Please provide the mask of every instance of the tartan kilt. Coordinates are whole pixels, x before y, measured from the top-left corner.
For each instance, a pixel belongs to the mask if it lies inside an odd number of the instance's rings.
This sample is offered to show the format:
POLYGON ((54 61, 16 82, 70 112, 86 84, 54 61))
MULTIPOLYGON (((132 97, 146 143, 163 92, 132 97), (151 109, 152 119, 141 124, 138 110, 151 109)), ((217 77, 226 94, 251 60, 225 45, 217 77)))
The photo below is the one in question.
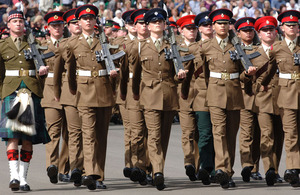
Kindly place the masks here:
MULTIPOLYGON (((15 92, 10 95, 4 98, 3 100, 1 112, 0 129, 0 138, 1 136, 3 141, 8 141, 8 139, 13 138, 19 139, 19 145, 22 145, 22 140, 32 141, 32 144, 38 144, 42 143, 45 144, 51 141, 51 139, 46 129, 46 126, 44 110, 41 106, 40 102, 41 98, 32 93, 32 96, 34 108, 35 125, 36 131, 36 135, 31 136, 25 134, 21 132, 13 131, 9 128, 6 128, 7 117, 6 114, 10 110, 17 93, 15 92)), ((27 88, 24 82, 22 81, 19 88, 27 88)))

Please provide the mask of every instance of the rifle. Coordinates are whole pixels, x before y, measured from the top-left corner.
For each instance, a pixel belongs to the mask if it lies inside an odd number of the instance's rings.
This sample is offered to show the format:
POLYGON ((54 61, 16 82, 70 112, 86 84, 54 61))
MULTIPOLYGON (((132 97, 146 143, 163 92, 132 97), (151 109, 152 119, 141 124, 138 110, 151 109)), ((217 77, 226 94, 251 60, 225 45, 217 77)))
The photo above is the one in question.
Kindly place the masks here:
POLYGON ((246 71, 246 73, 250 66, 254 66, 253 65, 250 60, 257 57, 261 55, 259 52, 255 52, 249 55, 246 55, 240 43, 238 38, 235 33, 231 30, 229 30, 229 39, 234 46, 235 47, 235 51, 229 51, 231 60, 235 61, 240 60, 243 66, 246 71))
POLYGON ((180 51, 188 52, 188 49, 177 46, 175 35, 175 34, 172 27, 170 25, 169 18, 166 6, 163 2, 163 8, 167 13, 167 20, 166 18, 167 24, 167 40, 168 38, 170 45, 171 43, 171 47, 170 49, 164 48, 165 55, 165 59, 168 60, 173 60, 174 65, 176 73, 177 76, 180 69, 183 70, 184 70, 184 66, 183 66, 182 62, 185 62, 193 60, 195 57, 191 54, 185 56, 181 56, 179 52, 180 51))
POLYGON ((48 47, 46 46, 40 46, 36 41, 33 35, 32 30, 28 24, 26 26, 26 31, 27 41, 30 47, 30 49, 24 49, 24 55, 26 60, 33 60, 36 68, 36 71, 39 72, 40 67, 45 65, 43 60, 54 56, 55 54, 52 52, 41 54, 39 50, 47 50, 48 47))
POLYGON ((104 31, 97 17, 98 28, 99 32, 99 38, 102 49, 99 51, 95 51, 96 57, 97 62, 99 63, 103 61, 105 62, 106 69, 108 74, 110 74, 110 71, 113 70, 117 70, 114 64, 113 60, 119 59, 120 58, 125 55, 125 52, 123 50, 118 52, 118 53, 112 55, 109 50, 110 49, 118 49, 119 47, 119 45, 110 45, 107 39, 104 31))

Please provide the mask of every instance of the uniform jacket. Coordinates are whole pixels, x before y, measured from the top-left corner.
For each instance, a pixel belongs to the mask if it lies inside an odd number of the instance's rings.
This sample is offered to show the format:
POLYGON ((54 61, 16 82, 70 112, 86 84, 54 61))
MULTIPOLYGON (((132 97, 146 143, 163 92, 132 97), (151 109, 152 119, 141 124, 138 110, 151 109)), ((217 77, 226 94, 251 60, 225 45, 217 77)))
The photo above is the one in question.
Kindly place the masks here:
MULTIPOLYGON (((181 83, 178 84, 178 87, 177 94, 178 92, 180 110, 185 111, 193 111, 192 105, 195 97, 194 83, 195 83, 194 68, 194 64, 196 60, 194 59, 192 63, 193 63, 190 67, 190 69, 188 73, 187 74, 187 79, 181 83), (183 89, 181 88, 189 88, 188 96, 186 100, 185 100, 181 97, 182 91, 183 89)), ((195 52, 197 43, 191 43, 188 47, 184 41, 184 39, 183 38, 180 44, 180 47, 189 48, 189 53, 193 54, 195 57, 196 59, 195 52)))
POLYGON ((106 107, 113 106, 114 104, 113 92, 111 82, 108 75, 99 77, 78 76, 76 80, 76 69, 93 71, 97 71, 101 70, 106 69, 105 62, 98 63, 96 59, 95 50, 101 50, 101 46, 98 37, 94 36, 92 45, 90 47, 87 42, 83 35, 76 36, 70 37, 67 43, 66 49, 67 55, 66 63, 68 80, 70 89, 77 92, 76 96, 76 100, 77 106, 98 107, 106 107))
MULTIPOLYGON (((62 109, 62 107, 60 103, 54 100, 55 95, 54 97, 53 81, 53 77, 47 77, 45 81, 43 93, 43 98, 41 101, 42 108, 43 107, 47 107, 59 109, 62 109)), ((50 52, 57 53, 55 52, 59 49, 55 47, 50 38, 46 40, 41 42, 43 46, 47 46, 49 48, 44 52, 46 53, 50 52)), ((45 65, 49 66, 48 73, 53 73, 54 71, 55 60, 55 56, 52 57, 45 60, 46 64, 45 65)))
POLYGON ((53 84, 54 86, 54 96, 60 98, 59 104, 63 105, 76 106, 76 95, 71 94, 69 89, 68 78, 66 74, 67 67, 66 66, 65 61, 67 57, 66 48, 65 48, 67 44, 68 38, 61 41, 60 42, 59 47, 56 51, 55 55, 54 72, 53 84))
POLYGON ((22 81, 23 81, 30 90, 36 95, 40 97, 43 97, 42 87, 41 80, 38 76, 34 77, 24 76, 11 76, 5 77, 5 70, 35 70, 35 66, 33 60, 26 61, 23 50, 30 48, 27 42, 26 37, 23 38, 21 45, 20 50, 18 50, 13 42, 12 38, 9 37, 3 40, 0 40, 0 90, 1 88, 0 94, 2 99, 11 94, 17 89, 22 81))
MULTIPOLYGON (((218 78, 214 78, 210 77, 207 92, 207 105, 211 106, 229 110, 239 110, 244 108, 243 97, 239 78, 230 80, 223 80, 218 78)), ((227 73, 242 73, 243 69, 242 65, 238 62, 233 62, 230 58, 229 50, 234 50, 234 47, 229 40, 224 50, 224 52, 220 47, 216 38, 214 38, 202 44, 202 54, 204 58, 205 67, 207 74, 204 75, 207 77, 209 76, 208 72, 227 73)))
POLYGON ((255 94, 255 105, 259 108, 259 112, 263 112, 273 114, 279 115, 279 109, 277 105, 277 101, 279 89, 278 84, 278 74, 276 74, 272 78, 270 74, 269 76, 267 70, 269 66, 269 58, 265 52, 262 46, 261 45, 255 47, 254 52, 256 51, 260 53, 262 55, 258 57, 251 60, 252 64, 257 67, 257 72, 255 76, 253 78, 254 85, 253 86, 253 91, 255 94), (268 91, 263 91, 260 89, 262 85, 266 85, 266 80, 268 80, 268 91))
MULTIPOLYGON (((280 73, 300 73, 300 65, 296 66, 294 65, 294 61, 293 54, 296 53, 300 53, 300 43, 298 38, 296 46, 294 49, 293 53, 290 51, 287 45, 285 40, 278 42, 277 42, 273 45, 273 49, 270 53, 270 62, 272 65, 272 67, 270 71, 269 70, 270 74, 274 74, 278 67, 280 73)), ((278 105, 280 108, 295 109, 299 109, 299 101, 300 83, 300 79, 296 80, 279 78, 279 83, 278 83, 280 87, 278 99, 278 105)))
POLYGON ((159 52, 156 48, 151 38, 148 38, 140 42, 140 50, 138 44, 133 47, 133 54, 139 59, 134 66, 133 71, 133 76, 132 89, 133 93, 137 95, 140 94, 140 103, 145 109, 158 110, 170 111, 171 110, 178 110, 179 108, 177 90, 177 86, 174 65, 172 60, 165 60, 165 55, 164 48, 169 48, 170 44, 165 40, 163 41, 159 52), (140 86, 141 88, 141 95, 140 92, 140 86), (142 72, 142 78, 140 77, 142 72))

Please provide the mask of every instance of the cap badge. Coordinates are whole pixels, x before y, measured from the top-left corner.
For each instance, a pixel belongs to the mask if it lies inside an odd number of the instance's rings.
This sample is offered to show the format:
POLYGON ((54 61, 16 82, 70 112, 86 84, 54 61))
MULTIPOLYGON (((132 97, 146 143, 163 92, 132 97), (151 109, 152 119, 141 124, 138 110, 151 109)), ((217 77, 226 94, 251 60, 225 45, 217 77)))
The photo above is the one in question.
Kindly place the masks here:
POLYGON ((143 13, 143 16, 145 16, 145 13, 143 13))
POLYGON ((267 20, 266 23, 267 24, 271 23, 267 20))
POLYGON ((157 16, 158 14, 158 12, 156 12, 153 14, 157 16))
POLYGON ((90 8, 88 8, 87 7, 86 12, 89 12, 87 13, 91 12, 90 8))
POLYGON ((290 19, 293 19, 293 17, 294 16, 290 15, 290 19))
POLYGON ((221 15, 222 19, 224 16, 223 12, 221 15))
POLYGON ((194 23, 194 20, 192 18, 191 23, 194 23))
POLYGON ((55 14, 54 19, 57 20, 58 18, 57 14, 56 16, 55 14))
POLYGON ((249 20, 247 20, 247 24, 250 24, 249 20))
POLYGON ((205 16, 205 20, 206 20, 210 17, 207 16, 205 16))

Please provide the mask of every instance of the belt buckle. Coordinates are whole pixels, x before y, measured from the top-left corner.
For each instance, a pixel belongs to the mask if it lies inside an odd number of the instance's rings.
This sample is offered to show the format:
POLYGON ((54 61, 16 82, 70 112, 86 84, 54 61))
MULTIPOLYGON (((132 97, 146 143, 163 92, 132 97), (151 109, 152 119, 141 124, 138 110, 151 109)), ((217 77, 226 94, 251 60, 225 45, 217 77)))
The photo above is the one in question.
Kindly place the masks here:
POLYGON ((229 80, 230 78, 230 73, 221 73, 221 79, 224 80, 229 80))
POLYGON ((92 77, 98 77, 99 74, 98 71, 94 70, 93 72, 92 70, 92 77))
POLYGON ((291 76, 291 78, 295 80, 299 80, 300 78, 300 73, 292 73, 291 76))
POLYGON ((28 76, 29 74, 29 70, 20 70, 19 72, 20 76, 28 76))

